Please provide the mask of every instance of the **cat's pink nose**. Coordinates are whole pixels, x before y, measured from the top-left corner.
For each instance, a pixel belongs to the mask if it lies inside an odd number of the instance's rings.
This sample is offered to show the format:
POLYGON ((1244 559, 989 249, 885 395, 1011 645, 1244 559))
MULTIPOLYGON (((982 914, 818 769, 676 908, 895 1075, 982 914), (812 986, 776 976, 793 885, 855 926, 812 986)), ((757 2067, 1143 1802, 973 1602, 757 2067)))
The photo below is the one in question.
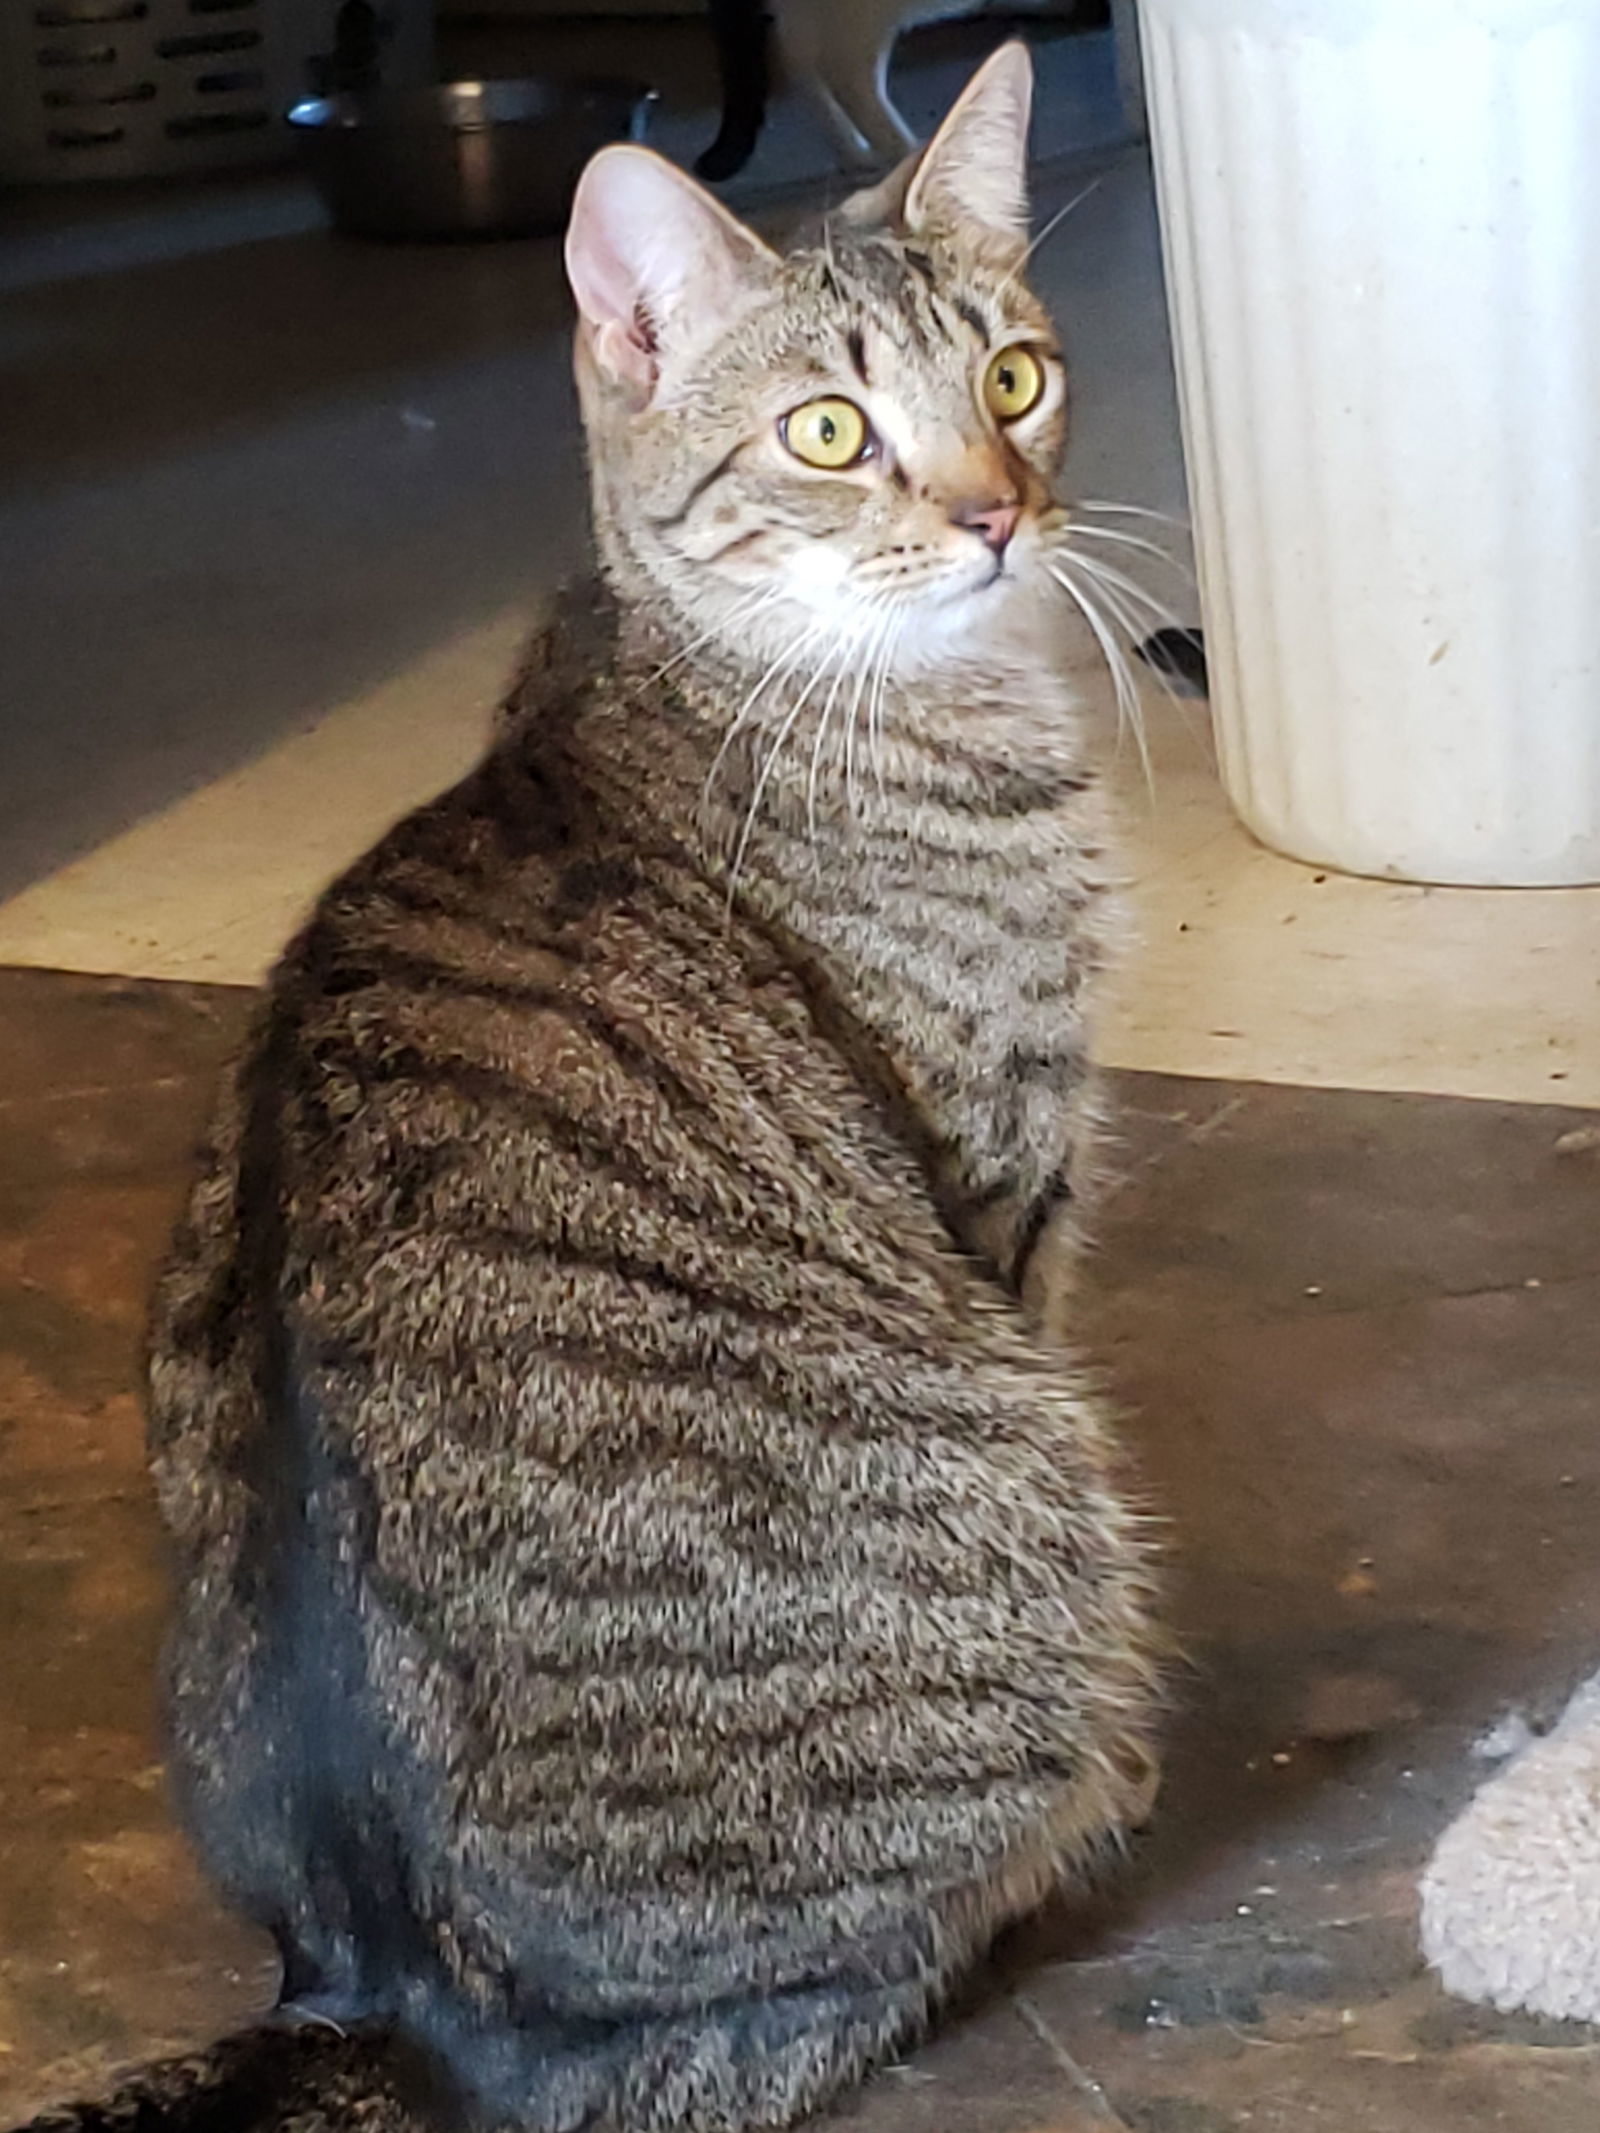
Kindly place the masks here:
POLYGON ((980 504, 961 503, 953 507, 950 514, 952 521, 959 526, 977 532, 997 557, 1003 554, 1014 534, 1021 516, 1021 505, 1015 502, 1005 501, 980 504))

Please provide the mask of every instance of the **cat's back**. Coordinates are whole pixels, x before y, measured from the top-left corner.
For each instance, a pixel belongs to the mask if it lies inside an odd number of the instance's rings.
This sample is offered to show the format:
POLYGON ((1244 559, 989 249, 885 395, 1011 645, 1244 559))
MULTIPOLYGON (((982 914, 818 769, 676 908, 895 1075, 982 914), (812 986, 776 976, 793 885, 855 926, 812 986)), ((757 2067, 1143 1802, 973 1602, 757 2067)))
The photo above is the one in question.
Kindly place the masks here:
POLYGON ((818 1032, 802 980, 681 855, 604 815, 559 760, 508 740, 459 788, 402 823, 328 892, 277 970, 250 1046, 224 1099, 208 1161, 157 1305, 156 1360, 171 1348, 220 1352, 258 1304, 239 1270, 268 1252, 290 1289, 311 1289, 326 1334, 390 1366, 471 1344, 480 1370, 601 1331, 619 1365, 629 1340, 667 1339, 666 1320, 709 1315, 724 1335, 796 1314, 882 1323, 938 1305, 962 1287, 919 1173, 849 1064, 818 1032))
POLYGON ((464 1306, 477 1258, 512 1258, 573 1290, 577 1271, 750 1313, 880 1303, 936 1297, 946 1243, 919 1173, 846 1059, 818 1032, 803 980, 674 845, 606 812, 533 750, 505 746, 457 792, 404 825, 328 896, 275 982, 274 1004, 253 1070, 256 1105, 278 1110, 283 1181, 297 1227, 328 1264, 384 1257, 391 1310, 403 1311, 401 1269, 432 1256, 459 1269, 464 1306))

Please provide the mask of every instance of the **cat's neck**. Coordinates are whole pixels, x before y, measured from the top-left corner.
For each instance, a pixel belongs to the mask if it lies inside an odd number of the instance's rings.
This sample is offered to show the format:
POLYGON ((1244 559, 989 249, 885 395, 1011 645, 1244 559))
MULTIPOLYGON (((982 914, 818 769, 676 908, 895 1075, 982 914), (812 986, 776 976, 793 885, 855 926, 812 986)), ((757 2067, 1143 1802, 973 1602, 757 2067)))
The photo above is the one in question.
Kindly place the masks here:
POLYGON ((770 911, 836 899, 843 910, 859 910, 865 888, 860 872, 879 873, 894 855, 906 866, 1038 865, 1060 841, 1059 817, 1093 781, 1076 692, 1047 632, 1014 626, 906 677, 850 672, 818 682, 809 673, 773 674, 769 661, 695 643, 687 628, 656 611, 620 608, 610 594, 587 592, 568 598, 536 650, 522 689, 524 713, 536 726, 554 718, 568 735, 580 774, 637 832, 667 838, 736 900, 770 911))
POLYGON ((975 824, 1048 808, 1060 791, 1076 789, 1085 773, 1085 744, 1078 693, 1069 679, 1050 610, 1020 593, 987 628, 904 671, 894 663, 879 671, 870 642, 846 656, 788 659, 754 643, 747 654, 703 643, 651 613, 630 615, 619 640, 619 669, 661 719, 700 741, 705 785, 695 812, 713 849, 729 860, 763 834, 785 872, 796 832, 810 845, 824 828, 838 844, 886 834, 940 845, 970 837, 975 824))

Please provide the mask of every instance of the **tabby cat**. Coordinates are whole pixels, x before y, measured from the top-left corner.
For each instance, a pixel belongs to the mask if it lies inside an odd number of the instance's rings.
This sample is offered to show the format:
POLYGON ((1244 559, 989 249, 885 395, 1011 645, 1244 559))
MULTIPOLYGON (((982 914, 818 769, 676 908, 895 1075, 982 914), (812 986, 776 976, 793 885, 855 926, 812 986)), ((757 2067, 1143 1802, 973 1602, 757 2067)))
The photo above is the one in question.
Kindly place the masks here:
POLYGON ((138 2076, 109 2104, 53 2115, 55 2127, 736 2129, 787 2124, 910 2043, 999 1929, 1107 1853, 1149 1798, 1153 1698, 1148 1560, 1091 1384, 1031 1332, 1018 1301, 1048 1223, 1071 1230, 1094 1169, 1084 1003, 1108 939, 1104 815, 1046 613, 1066 384, 1048 318, 1023 284, 1028 60, 1011 46, 984 67, 922 158, 782 257, 649 152, 607 149, 583 177, 567 241, 603 586, 569 596, 531 656, 489 757, 461 786, 406 821, 328 892, 274 977, 159 1295, 152 1369, 154 1468, 183 1576, 169 1659, 173 1760, 184 1812, 221 1888, 282 1950, 282 2007, 262 2028, 138 2076))

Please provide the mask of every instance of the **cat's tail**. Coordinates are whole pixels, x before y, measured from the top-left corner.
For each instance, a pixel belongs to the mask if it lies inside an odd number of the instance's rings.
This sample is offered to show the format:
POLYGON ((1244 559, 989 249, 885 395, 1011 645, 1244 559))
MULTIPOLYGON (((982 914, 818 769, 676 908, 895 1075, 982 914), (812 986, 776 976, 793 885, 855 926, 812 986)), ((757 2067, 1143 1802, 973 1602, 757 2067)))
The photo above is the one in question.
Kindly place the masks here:
POLYGON ((696 174, 711 182, 721 182, 737 174, 750 159, 764 126, 768 96, 768 46, 769 24, 764 0, 709 0, 709 11, 722 91, 722 121, 717 137, 695 162, 696 174))
POLYGON ((16 2133, 359 2133, 433 2133, 462 2119, 459 2110, 446 2110, 435 2072, 416 2048, 386 2029, 343 2030, 326 2023, 291 2027, 268 2024, 232 2035, 201 2051, 142 2067, 104 2100, 54 2107, 33 2118, 16 2133))

